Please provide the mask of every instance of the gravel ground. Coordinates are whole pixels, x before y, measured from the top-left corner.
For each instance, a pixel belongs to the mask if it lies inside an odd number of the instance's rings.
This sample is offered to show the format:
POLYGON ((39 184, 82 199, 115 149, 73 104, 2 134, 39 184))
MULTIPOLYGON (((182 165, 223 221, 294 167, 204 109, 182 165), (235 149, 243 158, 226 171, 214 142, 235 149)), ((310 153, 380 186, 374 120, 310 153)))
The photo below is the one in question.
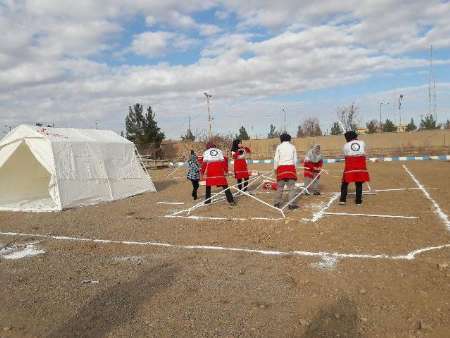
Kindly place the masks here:
MULTIPOLYGON (((151 172, 158 191, 111 203, 45 214, 0 212, 0 248, 0 337, 165 337, 169 336, 330 337, 449 337, 450 328, 450 247, 422 252, 410 260, 385 258, 406 254, 421 248, 450 244, 450 232, 427 198, 399 163, 370 163, 371 189, 411 189, 407 191, 382 192, 365 196, 363 207, 357 207, 350 198, 345 207, 333 202, 326 211, 418 217, 413 219, 324 215, 315 222, 310 221, 331 199, 338 190, 342 166, 338 164, 326 166, 330 173, 321 179, 321 196, 301 197, 299 209, 288 213, 284 220, 251 220, 252 217, 280 218, 279 214, 246 197, 239 197, 238 206, 231 208, 222 203, 193 212, 193 216, 239 218, 248 220, 198 220, 163 217, 194 204, 190 197, 190 187, 181 169, 168 178, 168 170, 151 172), (282 251, 286 255, 274 255, 237 251, 189 248, 190 245, 282 251), (37 255, 17 259, 7 259, 9 253, 27 249, 37 255), (63 239, 57 236, 71 236, 77 239, 103 239, 117 241, 111 243, 63 239), (292 253, 296 251, 328 252, 318 257, 292 253), (362 255, 367 254, 369 258, 342 257, 331 253, 362 255), (173 244, 165 247, 138 243, 150 241, 173 244), (181 205, 156 204, 161 201, 185 203, 181 205), (14 236, 6 232, 21 233, 14 236)), ((450 162, 404 162, 446 215, 450 213, 450 162)), ((273 193, 255 195, 271 203, 273 193)), ((260 171, 271 169, 263 165, 252 167, 260 171)))

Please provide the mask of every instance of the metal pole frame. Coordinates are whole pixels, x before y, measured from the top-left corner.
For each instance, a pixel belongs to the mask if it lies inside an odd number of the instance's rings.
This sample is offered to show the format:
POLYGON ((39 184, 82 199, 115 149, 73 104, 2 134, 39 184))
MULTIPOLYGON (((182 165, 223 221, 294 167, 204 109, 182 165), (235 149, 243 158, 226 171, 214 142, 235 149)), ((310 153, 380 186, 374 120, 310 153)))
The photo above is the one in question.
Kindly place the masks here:
POLYGON ((309 192, 308 189, 320 176, 323 173, 325 173, 325 170, 323 169, 322 168, 318 175, 308 184, 308 186, 300 188, 303 190, 299 193, 293 198, 289 201, 288 202, 281 210, 283 210, 290 205, 290 204, 307 191, 309 192))

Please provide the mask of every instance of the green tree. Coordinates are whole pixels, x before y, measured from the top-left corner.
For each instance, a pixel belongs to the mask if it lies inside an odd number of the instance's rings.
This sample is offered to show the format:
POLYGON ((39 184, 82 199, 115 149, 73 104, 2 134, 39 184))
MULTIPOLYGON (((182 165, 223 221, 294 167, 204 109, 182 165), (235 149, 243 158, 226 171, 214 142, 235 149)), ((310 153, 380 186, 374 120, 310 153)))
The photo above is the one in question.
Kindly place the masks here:
POLYGON ((305 133, 301 125, 299 125, 298 128, 297 132, 296 137, 299 138, 305 137, 305 133))
POLYGON ((391 120, 387 119, 386 118, 385 124, 384 122, 382 129, 383 127, 383 132, 393 132, 397 131, 397 127, 395 125, 391 120))
POLYGON ((339 123, 338 122, 334 122, 331 127, 330 133, 332 134, 330 135, 339 135, 343 133, 343 131, 339 123))
POLYGON ((156 147, 159 147, 165 136, 164 134, 157 125, 157 122, 155 118, 155 114, 152 110, 151 106, 148 107, 146 113, 143 112, 144 107, 137 102, 134 106, 130 106, 128 114, 125 120, 126 130, 126 137, 128 139, 136 144, 152 144, 156 147))
POLYGON ((444 129, 450 129, 450 120, 447 120, 444 126, 444 129))
POLYGON ((237 139, 244 140, 249 140, 250 138, 244 126, 241 126, 239 130, 239 132, 236 136, 237 139))
POLYGON ((185 135, 182 135, 181 138, 183 141, 193 141, 191 142, 195 141, 195 137, 191 130, 191 129, 188 128, 185 135))
POLYGON ((268 139, 273 138, 279 137, 280 135, 279 131, 277 131, 275 126, 271 124, 270 127, 270 128, 269 132, 267 136, 268 139))
POLYGON ((416 130, 417 128, 417 127, 414 122, 413 118, 411 118, 410 122, 407 124, 406 129, 407 132, 416 130))
POLYGON ((366 124, 367 132, 368 134, 372 134, 377 132, 379 128, 378 126, 378 122, 376 120, 372 120, 367 123, 366 124))
POLYGON ((420 124, 420 130, 427 130, 436 129, 440 129, 441 125, 439 124, 437 124, 437 122, 432 114, 426 114, 425 117, 422 118, 420 124))

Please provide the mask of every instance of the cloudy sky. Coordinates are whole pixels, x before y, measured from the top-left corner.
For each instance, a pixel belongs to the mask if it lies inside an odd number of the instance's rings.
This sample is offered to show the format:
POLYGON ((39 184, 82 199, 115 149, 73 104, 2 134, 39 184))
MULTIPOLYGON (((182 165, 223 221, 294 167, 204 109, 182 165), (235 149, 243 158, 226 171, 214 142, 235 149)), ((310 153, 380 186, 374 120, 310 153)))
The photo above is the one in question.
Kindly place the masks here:
POLYGON ((383 120, 386 116, 398 122, 398 96, 404 94, 403 119, 417 118, 428 111, 429 49, 433 44, 438 117, 441 121, 450 118, 450 2, 441 0, 331 0, 318 2, 298 0, 162 0, 0 0, 0 135, 11 126, 23 123, 45 122, 64 127, 104 128, 122 131, 129 106, 137 102, 153 107, 160 125, 168 137, 176 138, 186 131, 190 115, 193 131, 207 129, 207 112, 204 91, 212 93, 213 130, 222 133, 235 132, 243 124, 252 136, 266 135, 271 123, 283 127, 283 106, 287 113, 288 130, 295 133, 298 124, 307 117, 318 117, 324 130, 335 120, 338 107, 354 103, 359 106, 361 123, 379 116, 379 102, 390 102, 382 107, 383 120))

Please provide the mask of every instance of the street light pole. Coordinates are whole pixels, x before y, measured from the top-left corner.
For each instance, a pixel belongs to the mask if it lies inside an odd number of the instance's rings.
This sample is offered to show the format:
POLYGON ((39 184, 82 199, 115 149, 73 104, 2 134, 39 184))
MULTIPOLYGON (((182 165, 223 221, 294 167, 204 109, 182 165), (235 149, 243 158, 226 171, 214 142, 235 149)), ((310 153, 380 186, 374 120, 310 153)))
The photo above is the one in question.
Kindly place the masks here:
POLYGON ((402 95, 404 94, 400 94, 399 97, 398 103, 399 119, 399 129, 401 132, 401 125, 402 121, 401 112, 402 101, 404 96, 402 95))
POLYGON ((282 109, 281 109, 284 114, 284 131, 286 134, 287 130, 287 115, 285 107, 283 105, 282 109))
POLYGON ((212 123, 210 107, 210 98, 213 96, 204 91, 204 94, 206 98, 207 103, 208 117, 208 125, 209 127, 208 136, 210 140, 212 137, 212 123))
POLYGON ((379 126, 381 131, 382 129, 382 120, 381 111, 382 105, 386 105, 390 103, 388 102, 380 102, 379 105, 379 126))

